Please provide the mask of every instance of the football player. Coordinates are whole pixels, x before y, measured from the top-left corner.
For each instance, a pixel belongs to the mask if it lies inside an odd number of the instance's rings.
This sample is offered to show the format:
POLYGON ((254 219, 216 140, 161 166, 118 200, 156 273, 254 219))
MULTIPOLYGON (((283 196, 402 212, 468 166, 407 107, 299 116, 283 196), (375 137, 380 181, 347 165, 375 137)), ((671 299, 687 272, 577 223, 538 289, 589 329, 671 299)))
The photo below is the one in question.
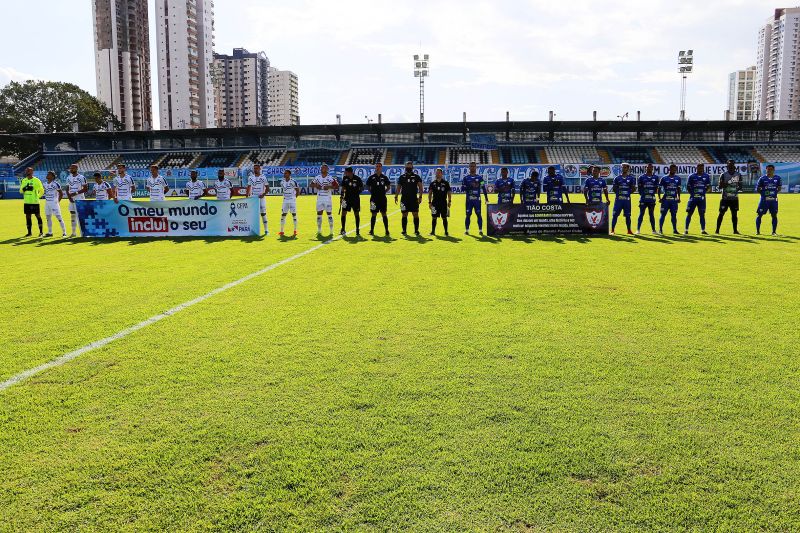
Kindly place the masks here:
POLYGON ((515 193, 515 183, 513 179, 509 177, 509 172, 508 168, 504 167, 500 169, 501 177, 495 181, 495 189, 498 195, 497 204, 513 204, 515 193))
POLYGON ((605 196, 605 203, 610 204, 607 184, 605 179, 601 177, 601 168, 593 165, 591 168, 592 175, 585 181, 583 190, 587 205, 588 204, 599 204, 603 203, 603 196, 605 196))
POLYGON ((711 187, 711 178, 705 171, 705 165, 701 163, 696 168, 696 172, 690 176, 687 181, 687 192, 689 195, 689 200, 687 204, 687 215, 685 225, 685 234, 688 235, 692 215, 696 209, 699 214, 702 235, 707 235, 705 228, 706 196, 711 187))
POLYGON ((232 197, 233 185, 231 181, 226 177, 224 169, 218 169, 218 180, 214 184, 215 191, 217 200, 229 201, 232 197))
POLYGON ((670 213, 674 234, 679 234, 677 227, 677 214, 680 201, 681 191, 681 179, 677 174, 678 166, 672 163, 669 168, 668 175, 660 179, 659 186, 657 191, 659 200, 661 204, 661 214, 659 224, 659 233, 663 235, 663 227, 667 213, 670 213))
POLYGON ((482 193, 487 204, 489 203, 487 190, 482 176, 478 175, 477 170, 477 165, 474 161, 469 164, 469 174, 463 178, 462 187, 466 196, 466 205, 465 234, 469 234, 471 218, 472 213, 475 213, 479 230, 479 235, 483 236, 482 227, 482 217, 481 194, 482 193))
POLYGON ((93 188, 95 195, 95 200, 105 201, 110 199, 113 195, 113 189, 111 185, 103 179, 100 172, 96 172, 93 174, 94 182, 93 188))
POLYGON ((360 177, 354 175, 353 167, 346 167, 342 183, 340 196, 341 208, 341 235, 346 235, 346 221, 347 213, 351 211, 354 213, 355 223, 356 235, 360 237, 360 195, 364 188, 364 184, 360 177))
POLYGON ((55 172, 49 171, 46 178, 46 183, 44 184, 45 212, 48 230, 44 237, 52 237, 52 217, 55 216, 61 227, 62 231, 62 237, 67 237, 65 224, 61 215, 60 202, 63 198, 63 192, 59 182, 56 178, 55 172))
POLYGON ((366 186, 370 193, 370 204, 371 218, 369 235, 374 235, 374 230, 378 212, 381 213, 385 230, 385 234, 388 238, 389 234, 387 208, 387 194, 391 189, 391 181, 382 171, 383 166, 380 162, 375 165, 375 172, 367 179, 366 186))
POLYGON ((564 196, 569 204, 570 202, 569 195, 566 189, 566 185, 564 177, 556 172, 556 168, 552 166, 547 167, 547 174, 543 181, 543 189, 547 197, 547 203, 553 205, 562 205, 564 196))
POLYGON ((630 166, 624 162, 621 166, 622 174, 616 177, 613 182, 612 189, 615 194, 615 200, 613 210, 611 234, 614 235, 617 221, 620 214, 623 212, 629 236, 633 234, 631 227, 631 197, 636 189, 636 180, 629 174, 630 166))
POLYGON ((428 196, 432 219, 432 223, 431 236, 436 234, 437 219, 441 218, 445 234, 445 236, 449 236, 448 225, 449 210, 451 205, 452 194, 449 182, 443 179, 443 169, 437 168, 435 172, 435 179, 430 183, 428 196))
POLYGON ((248 197, 255 197, 259 198, 259 206, 264 228, 265 235, 269 235, 266 204, 266 196, 269 191, 269 184, 266 176, 262 174, 262 168, 260 164, 253 165, 253 171, 248 178, 248 184, 246 193, 248 197))
POLYGON ((760 236, 761 220, 763 215, 769 212, 772 219, 772 236, 777 236, 778 214, 778 195, 782 187, 782 180, 780 176, 775 175, 775 165, 769 164, 766 168, 767 174, 758 180, 756 188, 756 192, 760 193, 760 199, 757 210, 756 227, 756 233, 760 236))
POLYGON ((127 174, 125 164, 119 164, 117 167, 117 176, 112 180, 112 184, 115 190, 114 195, 114 201, 118 203, 120 199, 129 201, 133 199, 136 188, 134 181, 127 174))
POLYGON ((719 235, 726 211, 730 210, 733 229, 733 234, 739 234, 738 227, 739 194, 742 190, 743 184, 743 179, 736 167, 735 161, 729 159, 726 170, 720 178, 719 187, 721 191, 721 196, 719 208, 719 213, 715 233, 719 235))
POLYGON ((339 185, 335 178, 329 175, 329 168, 327 164, 322 164, 320 170, 320 175, 316 176, 311 184, 311 188, 317 192, 317 200, 316 202, 318 235, 321 235, 322 217, 323 212, 327 212, 331 236, 334 230, 334 222, 332 214, 332 195, 333 191, 339 189, 339 185))
POLYGON ((280 237, 284 236, 285 222, 287 213, 291 213, 293 218, 294 230, 294 236, 297 237, 297 216, 296 199, 300 192, 300 188, 296 181, 291 176, 291 170, 284 170, 284 178, 281 184, 283 192, 283 198, 280 237))
POLYGON ((84 176, 78 173, 78 166, 74 164, 69 167, 69 172, 67 178, 67 196, 69 200, 69 209, 71 217, 71 224, 72 232, 70 237, 75 237, 78 223, 77 206, 76 201, 85 199, 85 193, 88 192, 88 184, 84 176))
POLYGON ((165 200, 165 194, 170 190, 166 181, 160 174, 158 165, 151 165, 150 170, 150 175, 146 180, 145 185, 149 193, 149 201, 161 201, 165 200))
POLYGON ((638 178, 637 187, 639 194, 639 212, 636 235, 640 234, 645 211, 649 212, 649 217, 652 233, 656 234, 655 216, 654 212, 656 203, 657 192, 660 180, 654 173, 654 168, 653 164, 647 164, 645 173, 638 178))
POLYGON ((422 178, 413 170, 413 163, 409 161, 405 166, 405 172, 400 176, 395 194, 395 204, 400 196, 400 206, 402 218, 402 234, 407 236, 408 212, 412 213, 414 221, 415 235, 419 236, 419 206, 421 203, 424 192, 422 178))
POLYGON ((541 187, 541 183, 539 177, 539 171, 533 170, 529 178, 524 179, 521 183, 520 188, 520 195, 522 203, 526 205, 534 205, 539 203, 539 198, 541 187))

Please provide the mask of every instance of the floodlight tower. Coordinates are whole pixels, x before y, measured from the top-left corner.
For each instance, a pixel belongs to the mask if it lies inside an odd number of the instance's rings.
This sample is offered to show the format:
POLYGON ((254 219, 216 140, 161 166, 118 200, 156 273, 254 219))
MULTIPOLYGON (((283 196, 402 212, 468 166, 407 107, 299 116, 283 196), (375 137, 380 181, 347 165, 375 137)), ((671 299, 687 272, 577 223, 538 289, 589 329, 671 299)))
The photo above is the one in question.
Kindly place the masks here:
POLYGON ((679 51, 678 60, 678 72, 682 75, 680 105, 680 121, 686 120, 685 114, 686 106, 687 76, 692 73, 694 65, 693 60, 693 50, 684 50, 679 51))
POLYGON ((420 123, 424 123, 424 84, 425 78, 429 76, 429 69, 430 61, 429 54, 416 54, 413 56, 414 62, 414 77, 419 78, 420 90, 419 94, 420 98, 420 123))

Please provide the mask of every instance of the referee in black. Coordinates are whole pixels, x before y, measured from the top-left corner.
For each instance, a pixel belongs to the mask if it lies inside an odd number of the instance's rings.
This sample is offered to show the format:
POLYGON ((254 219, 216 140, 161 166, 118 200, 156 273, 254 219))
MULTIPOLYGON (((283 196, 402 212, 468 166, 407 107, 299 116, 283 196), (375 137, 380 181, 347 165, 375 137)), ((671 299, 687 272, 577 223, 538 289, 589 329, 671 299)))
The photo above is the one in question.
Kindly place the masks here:
POLYGON ((721 226, 726 212, 730 209, 734 235, 739 234, 738 229, 739 192, 743 190, 743 179, 740 173, 739 173, 733 160, 727 161, 727 168, 720 178, 719 187, 721 191, 721 197, 716 228, 716 234, 720 233, 721 226))
POLYGON ((409 161, 405 166, 405 172, 399 177, 397 189, 395 193, 395 204, 398 200, 399 195, 401 199, 400 206, 402 217, 402 234, 407 236, 407 217, 409 212, 413 213, 415 231, 415 235, 419 236, 419 205, 421 204, 424 191, 422 179, 413 169, 413 163, 409 161))
POLYGON ((443 169, 437 168, 435 172, 435 179, 430 183, 428 196, 432 219, 432 224, 431 235, 435 235, 438 218, 441 218, 445 232, 445 236, 449 236, 448 227, 448 219, 452 196, 451 189, 449 182, 443 179, 443 169))
POLYGON ((371 219, 369 235, 374 235, 374 231, 377 215, 380 211, 384 224, 386 237, 390 236, 388 225, 387 206, 387 194, 391 189, 391 182, 387 176, 382 172, 382 163, 375 164, 375 173, 367 179, 366 186, 370 193, 370 203, 371 219))
POLYGON ((341 212, 341 235, 346 235, 346 220, 348 211, 353 211, 355 220, 356 235, 360 237, 360 194, 364 188, 364 184, 360 177, 354 175, 353 167, 346 167, 342 181, 340 202, 341 212))

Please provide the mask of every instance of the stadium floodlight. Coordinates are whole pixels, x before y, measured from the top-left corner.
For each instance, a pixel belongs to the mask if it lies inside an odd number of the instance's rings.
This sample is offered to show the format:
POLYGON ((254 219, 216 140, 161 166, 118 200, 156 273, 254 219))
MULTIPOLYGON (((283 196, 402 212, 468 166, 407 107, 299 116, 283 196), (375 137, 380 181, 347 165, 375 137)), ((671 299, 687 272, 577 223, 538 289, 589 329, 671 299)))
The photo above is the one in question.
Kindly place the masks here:
POLYGON ((693 50, 680 50, 678 56, 678 71, 682 78, 681 86, 680 105, 680 120, 685 120, 686 99, 687 85, 687 78, 689 74, 693 73, 694 63, 694 59, 693 50))
POLYGON ((414 64, 414 77, 419 79, 420 87, 419 95, 420 97, 420 123, 424 123, 424 86, 425 78, 429 76, 430 70, 430 58, 429 54, 416 54, 413 56, 414 64))

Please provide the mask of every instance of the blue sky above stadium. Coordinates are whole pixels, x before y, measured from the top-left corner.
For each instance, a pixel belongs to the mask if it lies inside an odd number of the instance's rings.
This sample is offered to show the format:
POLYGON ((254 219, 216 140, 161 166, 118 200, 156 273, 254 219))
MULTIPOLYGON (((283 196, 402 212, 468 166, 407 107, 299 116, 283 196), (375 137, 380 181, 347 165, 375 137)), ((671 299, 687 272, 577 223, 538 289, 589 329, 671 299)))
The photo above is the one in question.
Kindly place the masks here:
MULTIPOLYGON (((411 55, 421 50, 431 55, 432 69, 426 92, 426 121, 457 121, 465 110, 470 120, 503 120, 508 110, 514 120, 544 120, 552 108, 558 120, 590 119, 594 109, 603 120, 642 110, 642 119, 674 119, 678 118, 680 80, 676 67, 678 49, 695 49, 697 73, 690 77, 687 116, 692 119, 722 119, 727 102, 727 76, 730 71, 755 64, 757 29, 778 5, 764 0, 671 0, 477 1, 433 0, 426 1, 218 0, 216 4, 216 50, 227 53, 236 46, 266 52, 274 66, 295 71, 300 79, 302 123, 333 123, 339 113, 345 123, 363 122, 382 113, 384 122, 418 120, 418 84, 413 77, 411 55)), ((0 34, 0 84, 27 78, 70 81, 95 94, 91 7, 90 0, 1 2, 5 20, 29 22, 0 34)), ((155 31, 151 29, 152 61, 155 66, 155 31)))

